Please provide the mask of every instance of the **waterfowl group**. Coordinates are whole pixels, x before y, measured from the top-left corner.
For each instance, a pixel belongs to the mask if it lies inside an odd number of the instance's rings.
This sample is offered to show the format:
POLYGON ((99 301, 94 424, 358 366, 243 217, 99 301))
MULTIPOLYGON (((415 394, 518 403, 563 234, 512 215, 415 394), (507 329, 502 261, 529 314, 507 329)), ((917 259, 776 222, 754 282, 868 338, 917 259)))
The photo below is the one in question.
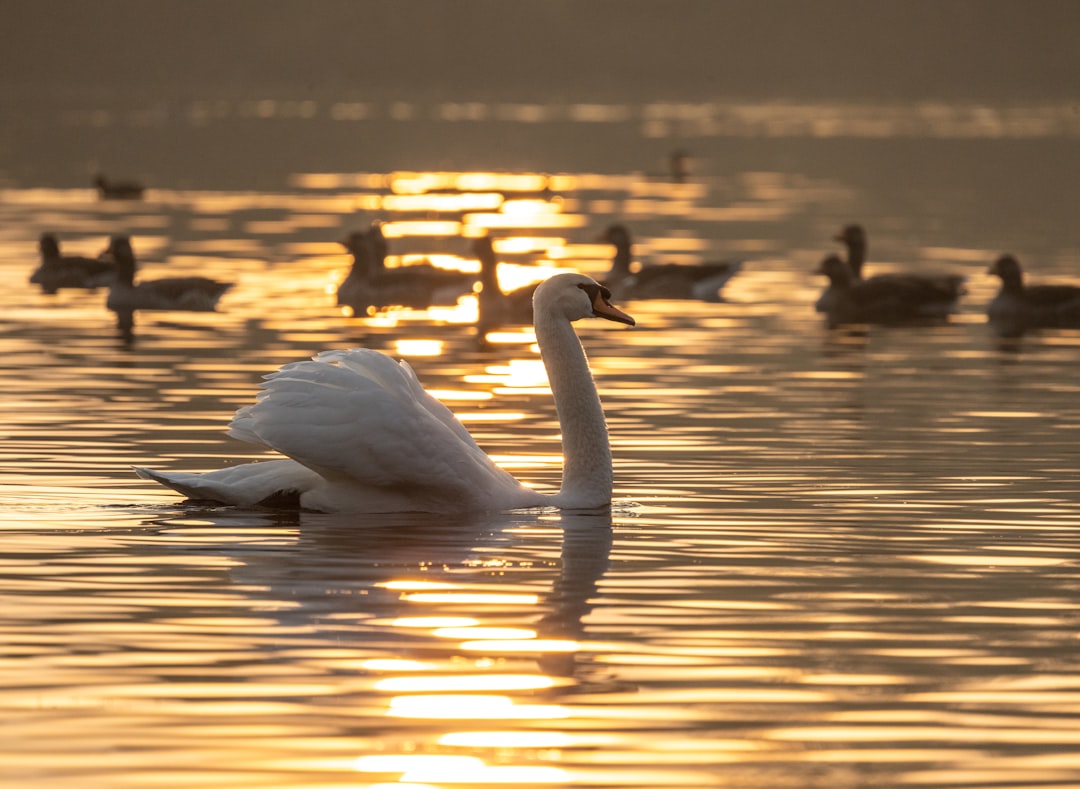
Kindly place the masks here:
POLYGON ((815 304, 815 309, 825 315, 830 326, 848 323, 877 323, 890 324, 944 319, 956 310, 959 299, 964 292, 964 276, 949 274, 886 273, 864 278, 862 273, 867 253, 867 236, 861 225, 849 224, 833 238, 846 246, 847 259, 832 254, 823 260, 816 272, 828 277, 829 283, 815 304))

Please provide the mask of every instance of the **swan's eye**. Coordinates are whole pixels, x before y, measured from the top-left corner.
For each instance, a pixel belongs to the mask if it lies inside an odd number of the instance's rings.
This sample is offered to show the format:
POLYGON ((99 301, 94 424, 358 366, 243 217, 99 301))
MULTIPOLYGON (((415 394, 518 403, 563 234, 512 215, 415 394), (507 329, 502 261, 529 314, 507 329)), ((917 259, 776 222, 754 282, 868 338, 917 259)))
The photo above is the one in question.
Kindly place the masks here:
POLYGON ((578 287, 587 293, 591 302, 595 302, 599 296, 604 302, 609 304, 612 296, 611 292, 608 288, 597 283, 579 283, 578 287))

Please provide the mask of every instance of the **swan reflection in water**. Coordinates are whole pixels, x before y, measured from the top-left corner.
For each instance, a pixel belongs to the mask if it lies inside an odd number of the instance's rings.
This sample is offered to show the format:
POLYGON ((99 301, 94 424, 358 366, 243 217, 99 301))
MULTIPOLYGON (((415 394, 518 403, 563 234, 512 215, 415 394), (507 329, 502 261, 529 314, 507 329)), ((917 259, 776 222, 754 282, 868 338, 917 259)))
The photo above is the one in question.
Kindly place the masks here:
MULTIPOLYGON (((197 558, 223 544, 229 566, 217 595, 227 602, 190 613, 196 639, 215 656, 230 655, 229 660, 210 659, 191 681, 200 685, 245 682, 247 696, 274 699, 298 684, 324 689, 307 703, 300 728, 293 730, 294 712, 278 717, 251 712, 251 724, 287 727, 283 735, 303 748, 313 720, 340 721, 351 728, 342 775, 395 783, 512 785, 538 782, 567 784, 571 770, 556 764, 536 765, 536 748, 576 742, 578 713, 571 705, 573 695, 626 691, 588 647, 586 623, 613 544, 610 508, 592 514, 550 511, 467 517, 422 515, 348 516, 307 513, 257 513, 228 509, 209 510, 205 519, 186 516, 174 525, 188 541, 195 537, 197 558), (362 717, 385 722, 373 728, 357 726, 362 717), (559 559, 552 559, 560 535, 559 559), (192 527, 209 527, 192 536, 192 527), (431 754, 440 754, 436 770, 431 754)), ((166 624, 177 615, 173 606, 160 613, 166 624)), ((206 598, 207 589, 200 583, 194 599, 206 598)))
POLYGON ((397 514, 358 517, 294 511, 262 511, 188 507, 183 518, 155 520, 165 531, 190 530, 194 524, 211 528, 216 547, 222 534, 230 540, 225 550, 233 565, 222 582, 255 598, 242 601, 246 609, 265 612, 267 635, 282 627, 287 634, 305 633, 305 647, 337 652, 352 645, 364 668, 379 678, 376 688, 410 694, 390 701, 390 715, 423 717, 417 692, 436 705, 440 695, 497 689, 485 682, 505 660, 533 678, 517 689, 523 693, 563 694, 616 688, 609 678, 598 676, 583 642, 599 581, 608 570, 613 537, 611 508, 573 512, 536 511, 460 516, 397 514), (549 555, 556 528, 562 531, 557 572, 547 592, 534 591, 537 575, 552 565, 536 557, 549 555), (412 661, 407 672, 399 670, 403 658, 412 661))

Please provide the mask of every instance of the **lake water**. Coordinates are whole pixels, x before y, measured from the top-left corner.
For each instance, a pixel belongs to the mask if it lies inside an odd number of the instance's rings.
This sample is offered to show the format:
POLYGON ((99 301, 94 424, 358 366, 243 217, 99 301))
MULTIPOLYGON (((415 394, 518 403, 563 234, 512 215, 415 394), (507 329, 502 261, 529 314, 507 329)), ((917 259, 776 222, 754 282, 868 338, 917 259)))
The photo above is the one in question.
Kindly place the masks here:
MULTIPOLYGON (((997 287, 984 271, 1003 250, 1018 254, 1032 279, 1080 279, 1078 128, 1067 107, 1015 109, 798 107, 505 109, 426 107, 293 108, 339 124, 289 127, 297 140, 369 132, 396 151, 363 168, 337 163, 317 143, 247 180, 212 168, 154 182, 144 202, 100 202, 89 188, 41 187, 17 177, 0 194, 0 431, 0 782, 6 787, 453 787, 470 785, 620 787, 1063 787, 1080 785, 1080 331, 1044 332, 1004 345, 988 331, 984 309, 997 287), (561 463, 554 407, 528 331, 511 330, 478 344, 471 296, 454 308, 350 317, 332 296, 349 263, 336 239, 376 218, 386 221, 392 253, 471 265, 465 236, 493 227, 509 282, 543 266, 605 272, 611 251, 595 240, 610 221, 626 222, 649 262, 732 256, 747 261, 719 304, 643 301, 623 304, 638 326, 579 325, 610 420, 617 495, 610 516, 521 513, 480 517, 336 516, 197 507, 131 473, 131 465, 202 471, 260 453, 223 435, 233 410, 251 401, 261 375, 322 350, 366 345, 406 359, 506 469, 543 488, 557 488, 561 463), (870 232, 870 268, 939 269, 969 276, 961 312, 943 326, 827 330, 812 306, 824 283, 810 272, 843 224, 855 220, 870 232), (101 291, 43 295, 27 283, 41 231, 57 231, 68 253, 98 253, 112 232, 132 233, 144 278, 195 272, 236 282, 216 313, 140 313, 132 342, 119 337, 101 291), (464 170, 441 166, 428 147, 455 140, 473 155, 511 139, 534 169, 464 170), (666 177, 665 154, 684 145, 693 156, 686 184, 666 177), (410 143, 419 164, 399 168, 410 143)), ((186 136, 193 117, 227 135, 255 128, 281 134, 274 104, 239 120, 214 104, 184 117, 74 116, 63 135, 186 136)))

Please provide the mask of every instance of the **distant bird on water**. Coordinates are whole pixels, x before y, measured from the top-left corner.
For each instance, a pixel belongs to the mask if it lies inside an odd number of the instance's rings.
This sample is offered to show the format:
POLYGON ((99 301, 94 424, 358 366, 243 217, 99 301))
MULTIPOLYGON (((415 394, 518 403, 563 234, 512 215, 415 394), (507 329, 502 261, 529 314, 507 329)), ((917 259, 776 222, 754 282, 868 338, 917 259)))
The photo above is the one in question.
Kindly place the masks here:
POLYGON ((97 188, 100 199, 138 200, 144 198, 145 187, 137 182, 121 180, 109 180, 103 174, 99 173, 94 176, 93 185, 97 188))
POLYGON ((636 273, 631 270, 633 256, 631 234, 624 224, 612 224, 605 231, 601 238, 614 246, 614 255, 611 268, 604 278, 605 285, 620 299, 692 299, 717 302, 722 300, 720 290, 741 268, 741 261, 723 262, 706 262, 694 264, 664 264, 643 266, 636 273))
POLYGON ((480 277, 481 289, 478 295, 478 322, 477 327, 481 337, 487 332, 505 325, 533 325, 533 295, 540 282, 533 283, 508 292, 502 292, 498 280, 498 262, 490 236, 484 235, 473 240, 472 248, 481 265, 481 273, 480 277))
POLYGON ((1003 255, 991 265, 988 273, 999 278, 1002 284, 998 293, 988 305, 987 314, 992 329, 1001 337, 1018 337, 1028 330, 1046 328, 1080 328, 1080 286, 1068 284, 1025 284, 1021 265, 1013 255, 1003 255))
MULTIPOLYGON (((873 294, 881 294, 891 287, 895 292, 889 301, 906 298, 916 300, 910 306, 912 313, 923 313, 933 304, 935 310, 950 303, 949 311, 953 311, 959 298, 964 292, 964 277, 959 275, 941 274, 889 273, 877 275, 868 279, 863 278, 863 269, 867 253, 867 236, 863 227, 857 224, 849 224, 832 238, 844 245, 847 251, 847 264, 851 271, 855 282, 872 281, 876 283, 872 290, 873 294)), ((822 294, 815 306, 818 312, 829 313, 833 292, 831 284, 822 294)))
POLYGON ((114 280, 115 264, 109 260, 79 256, 66 256, 61 254, 59 242, 54 233, 43 233, 39 240, 39 248, 41 255, 41 262, 30 278, 30 283, 39 285, 44 293, 55 294, 59 289, 70 288, 95 289, 111 284, 114 280))
POLYGON ((369 308, 403 307, 423 309, 436 305, 453 305, 461 295, 472 291, 477 275, 442 268, 429 264, 408 265, 390 269, 385 268, 386 242, 380 225, 376 223, 366 232, 357 231, 349 234, 341 243, 353 256, 353 263, 349 273, 337 290, 338 305, 348 306, 357 314, 365 313, 369 308))
POLYGON ((116 279, 110 290, 106 306, 113 311, 142 310, 213 311, 223 294, 231 288, 232 284, 198 276, 175 277, 135 282, 137 265, 130 238, 122 235, 112 237, 106 254, 116 262, 116 279))
POLYGON ((884 275, 858 281, 848 264, 837 255, 829 255, 814 272, 828 277, 827 301, 819 298, 817 309, 826 315, 829 326, 860 323, 877 324, 897 324, 939 322, 947 318, 955 306, 955 296, 926 279, 884 275))

